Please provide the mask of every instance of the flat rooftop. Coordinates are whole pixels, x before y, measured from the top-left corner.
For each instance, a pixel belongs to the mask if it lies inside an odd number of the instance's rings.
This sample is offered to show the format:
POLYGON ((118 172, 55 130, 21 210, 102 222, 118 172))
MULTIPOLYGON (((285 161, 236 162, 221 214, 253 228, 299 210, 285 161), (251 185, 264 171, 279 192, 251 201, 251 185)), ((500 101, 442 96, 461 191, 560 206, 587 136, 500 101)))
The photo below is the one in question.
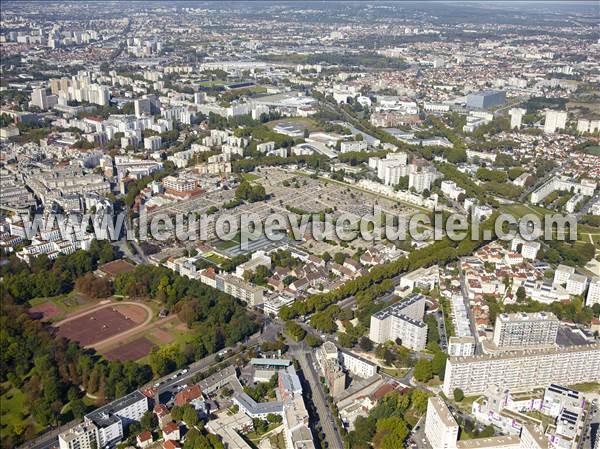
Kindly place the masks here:
POLYGON ((555 314, 551 312, 546 312, 528 313, 521 312, 517 313, 512 313, 508 314, 504 313, 498 315, 498 320, 505 322, 511 322, 546 321, 559 321, 555 314))
POLYGON ((425 301, 425 296, 418 294, 416 294, 403 301, 398 302, 374 314, 373 317, 378 319, 383 320, 391 316, 395 316, 399 317, 403 315, 402 310, 409 306, 414 304, 422 300, 425 301))
POLYGON ((286 367, 291 364, 291 360, 287 359, 271 358, 252 358, 249 363, 254 366, 277 366, 286 367))
POLYGON ((513 359, 526 357, 557 353, 581 352, 600 351, 600 343, 596 343, 594 344, 589 344, 555 348, 534 349, 518 350, 494 354, 486 354, 470 356, 461 356, 449 357, 449 362, 454 363, 463 363, 476 362, 488 360, 513 359))
POLYGON ((520 448, 520 437, 516 435, 511 436, 501 436, 486 438, 481 438, 469 440, 458 441, 456 445, 457 449, 484 448, 491 448, 513 446, 513 444, 515 448, 520 448))
POLYGON ((253 415, 266 414, 281 414, 283 411, 283 403, 275 401, 265 402, 258 403, 247 394, 243 392, 234 395, 233 399, 234 399, 240 404, 247 410, 249 414, 253 415))
POLYGON ((458 424, 455 419, 450 412, 447 406, 443 400, 437 396, 429 397, 429 405, 433 407, 437 414, 443 422, 445 426, 450 427, 458 427, 458 424))
POLYGON ((117 421, 119 419, 114 415, 118 415, 118 412, 142 400, 147 401, 147 397, 143 395, 140 391, 137 390, 121 398, 111 402, 85 415, 86 419, 92 422, 99 427, 103 427, 111 424, 117 421))

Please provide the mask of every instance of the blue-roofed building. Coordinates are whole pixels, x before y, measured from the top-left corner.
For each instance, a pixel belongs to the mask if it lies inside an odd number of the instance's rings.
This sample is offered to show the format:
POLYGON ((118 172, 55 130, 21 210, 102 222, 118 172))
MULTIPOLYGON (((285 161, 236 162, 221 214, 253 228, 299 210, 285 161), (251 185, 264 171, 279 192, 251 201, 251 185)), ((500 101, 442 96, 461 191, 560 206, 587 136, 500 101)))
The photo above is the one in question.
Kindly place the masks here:
POLYGON ((486 109, 506 103, 506 92, 497 90, 487 90, 485 91, 473 92, 467 96, 467 107, 475 109, 486 109))
POLYGON ((296 373, 295 367, 291 365, 286 368, 286 369, 279 372, 279 390, 281 397, 286 397, 297 394, 302 394, 302 387, 299 378, 296 373))

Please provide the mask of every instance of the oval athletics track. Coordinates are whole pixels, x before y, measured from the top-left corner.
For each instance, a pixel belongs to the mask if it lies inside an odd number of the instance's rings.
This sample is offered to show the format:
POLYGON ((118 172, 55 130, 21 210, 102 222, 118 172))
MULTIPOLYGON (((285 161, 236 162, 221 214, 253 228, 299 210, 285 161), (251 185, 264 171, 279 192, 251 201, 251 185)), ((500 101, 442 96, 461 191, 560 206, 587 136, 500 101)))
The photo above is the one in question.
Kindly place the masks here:
POLYGON ((96 348, 124 339, 130 335, 138 332, 150 323, 153 317, 152 309, 144 304, 136 302, 120 302, 103 304, 95 308, 87 310, 66 318, 55 325, 57 329, 57 334, 70 340, 79 342, 82 346, 96 348))

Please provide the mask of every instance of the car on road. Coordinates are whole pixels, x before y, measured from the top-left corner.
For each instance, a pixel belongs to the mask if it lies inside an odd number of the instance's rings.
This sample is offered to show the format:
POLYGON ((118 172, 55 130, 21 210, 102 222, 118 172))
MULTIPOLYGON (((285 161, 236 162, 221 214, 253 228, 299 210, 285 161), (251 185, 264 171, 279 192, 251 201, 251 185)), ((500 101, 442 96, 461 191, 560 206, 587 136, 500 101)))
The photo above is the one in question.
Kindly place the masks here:
POLYGON ((182 376, 183 375, 188 373, 188 369, 185 369, 181 371, 182 376))

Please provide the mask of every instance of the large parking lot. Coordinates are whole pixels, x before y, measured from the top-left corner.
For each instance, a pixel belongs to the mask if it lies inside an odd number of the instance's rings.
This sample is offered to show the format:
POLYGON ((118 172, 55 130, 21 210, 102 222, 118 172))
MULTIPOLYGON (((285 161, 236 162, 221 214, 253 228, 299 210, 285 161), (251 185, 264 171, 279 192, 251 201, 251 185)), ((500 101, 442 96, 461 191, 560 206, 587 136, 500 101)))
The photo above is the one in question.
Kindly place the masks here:
MULTIPOLYGON (((347 184, 320 178, 313 178, 300 172, 276 168, 261 168, 254 173, 258 176, 250 182, 263 185, 268 196, 268 200, 251 203, 245 203, 230 209, 225 209, 221 206, 235 196, 234 190, 209 192, 199 197, 186 200, 152 211, 149 215, 149 220, 155 213, 166 213, 170 215, 193 212, 203 215, 212 205, 220 209, 213 215, 214 219, 225 213, 236 216, 243 214, 256 214, 263 222, 271 213, 279 213, 284 215, 304 213, 313 214, 329 213, 334 218, 344 214, 350 214, 356 222, 360 217, 371 215, 375 206, 379 207, 383 212, 397 216, 402 215, 409 217, 417 211, 404 204, 363 191, 347 184)), ((311 252, 321 254, 326 251, 332 253, 340 251, 350 253, 358 248, 371 246, 371 242, 358 238, 343 247, 335 234, 328 234, 325 241, 310 240, 303 245, 311 252)), ((208 228, 208 240, 216 239, 213 219, 208 228)))

